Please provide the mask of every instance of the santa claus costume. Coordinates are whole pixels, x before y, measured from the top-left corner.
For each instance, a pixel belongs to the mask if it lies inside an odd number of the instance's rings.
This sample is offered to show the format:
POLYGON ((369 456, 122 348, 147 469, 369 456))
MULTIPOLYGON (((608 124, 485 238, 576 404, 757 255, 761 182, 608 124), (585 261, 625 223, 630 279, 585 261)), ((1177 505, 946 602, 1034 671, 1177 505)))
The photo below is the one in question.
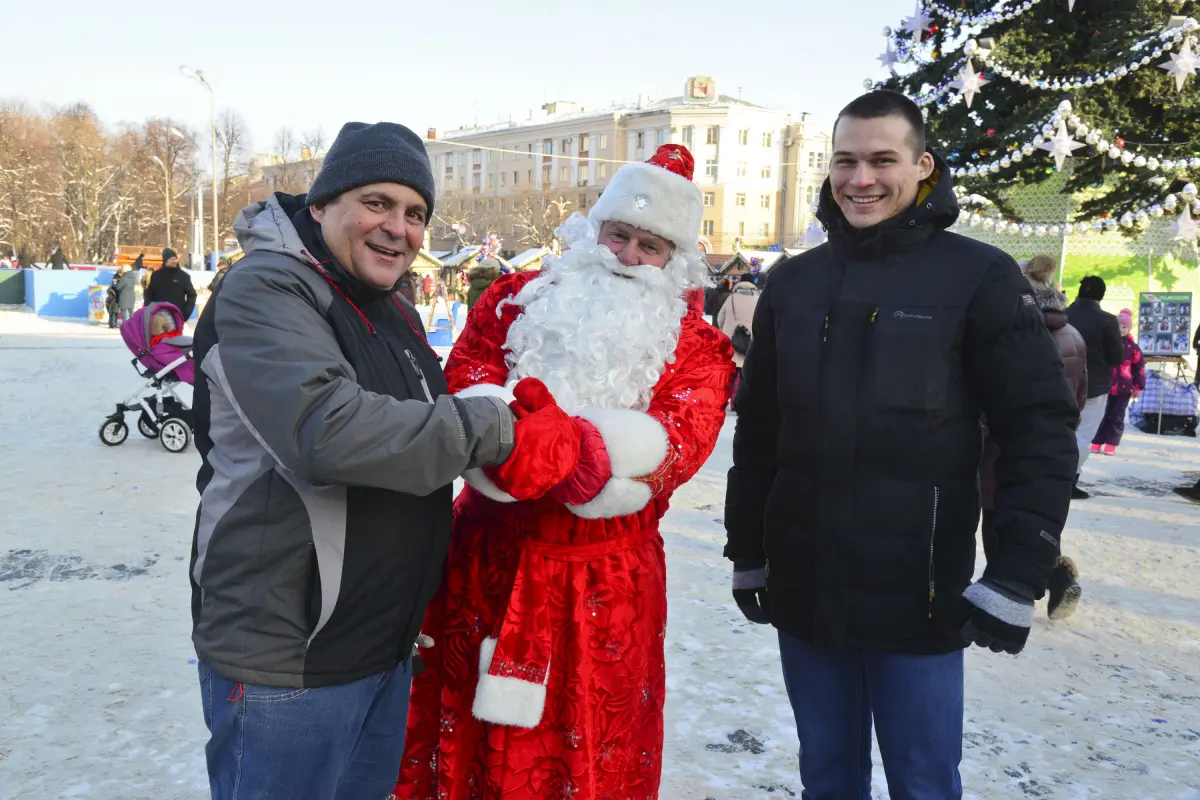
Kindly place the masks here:
POLYGON ((624 165, 586 219, 576 213, 558 232, 568 249, 541 272, 499 277, 471 312, 445 368, 451 392, 511 396, 508 388, 525 378, 540 378, 564 412, 584 421, 580 429, 600 439, 604 464, 590 464, 594 488, 583 497, 554 492, 539 499, 515 503, 496 475, 473 471, 455 505, 455 529, 443 585, 427 611, 424 631, 435 643, 421 652, 427 669, 413 684, 405 754, 395 796, 404 800, 643 800, 659 796, 665 687, 666 569, 659 524, 674 489, 692 477, 711 453, 723 422, 733 368, 731 342, 689 306, 686 298, 707 272, 697 248, 702 196, 691 180, 691 155, 679 145, 666 145, 648 163, 624 165), (665 268, 624 265, 596 236, 605 221, 623 222, 670 240, 675 247, 665 268))

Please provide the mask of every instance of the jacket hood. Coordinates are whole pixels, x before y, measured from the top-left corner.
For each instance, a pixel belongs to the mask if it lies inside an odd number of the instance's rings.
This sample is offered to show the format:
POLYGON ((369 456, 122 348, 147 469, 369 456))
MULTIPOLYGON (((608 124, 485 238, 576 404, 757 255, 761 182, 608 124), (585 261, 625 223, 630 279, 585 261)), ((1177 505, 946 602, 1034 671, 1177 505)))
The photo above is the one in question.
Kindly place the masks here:
POLYGON ((1038 307, 1044 312, 1049 311, 1065 311, 1067 304, 1066 296, 1053 285, 1030 281, 1038 307))
POLYGON ((312 262, 305 254, 307 249, 291 219, 295 212, 306 205, 306 195, 289 195, 276 192, 266 200, 254 203, 242 209, 234 224, 235 233, 246 257, 259 253, 276 253, 286 255, 308 264, 312 262))
POLYGON ((959 214, 959 204, 953 190, 951 171, 942 157, 934 151, 928 150, 934 160, 934 169, 930 176, 921 183, 914 205, 904 212, 869 228, 855 229, 848 222, 833 198, 830 179, 826 179, 821 189, 817 217, 828 232, 831 243, 856 248, 866 247, 871 249, 901 245, 916 237, 923 239, 935 232, 949 227, 956 222, 959 214))
POLYGON ((746 281, 741 281, 735 287, 734 291, 744 291, 757 292, 757 287, 754 283, 746 281))

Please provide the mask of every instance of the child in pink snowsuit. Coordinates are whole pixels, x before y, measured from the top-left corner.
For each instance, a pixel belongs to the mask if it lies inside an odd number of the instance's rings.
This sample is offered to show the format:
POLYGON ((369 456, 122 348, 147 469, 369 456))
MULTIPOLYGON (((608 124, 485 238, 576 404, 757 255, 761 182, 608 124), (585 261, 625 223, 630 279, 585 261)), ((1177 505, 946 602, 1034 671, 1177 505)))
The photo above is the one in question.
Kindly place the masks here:
POLYGON ((1131 334, 1132 326, 1132 310, 1123 308, 1118 317, 1124 351, 1123 363, 1114 369, 1113 379, 1104 417, 1091 445, 1091 452, 1101 452, 1106 455, 1114 455, 1124 433, 1126 410, 1130 401, 1138 396, 1145 388, 1144 360, 1142 351, 1131 334))

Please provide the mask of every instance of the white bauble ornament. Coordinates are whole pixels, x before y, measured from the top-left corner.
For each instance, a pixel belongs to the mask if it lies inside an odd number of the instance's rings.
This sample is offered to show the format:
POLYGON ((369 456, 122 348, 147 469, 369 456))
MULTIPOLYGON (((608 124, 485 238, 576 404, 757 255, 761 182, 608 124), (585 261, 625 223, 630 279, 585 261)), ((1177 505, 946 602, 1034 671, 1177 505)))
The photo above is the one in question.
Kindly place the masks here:
POLYGON ((1181 196, 1189 203, 1196 200, 1198 192, 1197 187, 1194 183, 1188 183, 1180 191, 1181 196))
POLYGON ((1100 137, 1096 132, 1091 132, 1086 136, 1085 140, 1088 145, 1094 146, 1100 141, 1100 137))
POLYGON ((1050 123, 1047 123, 1042 126, 1041 130, 1043 134, 1048 137, 1054 134, 1056 126, 1050 123))
POLYGON ((1046 137, 1040 134, 1033 136, 1032 142, 1035 146, 1039 146, 1046 141, 1046 137))
POLYGON ((874 89, 874 80, 869 78, 863 80, 862 85, 865 90, 870 91, 874 89))
POLYGON ((1152 157, 1146 160, 1146 167, 1150 170, 1157 170, 1160 165, 1160 161, 1156 158, 1152 157))
POLYGON ((1148 162, 1144 156, 1138 155, 1134 161, 1134 166, 1140 168, 1145 167, 1148 162))
POLYGON ((1021 147, 1021 152, 1026 156, 1032 155, 1035 149, 1035 145, 1032 143, 1027 143, 1021 147))
POLYGON ((1024 160, 1024 155, 1022 151, 1014 151, 1011 156, 1011 161, 1014 163, 1018 163, 1024 160))
POLYGON ((1043 237, 1047 235, 1048 231, 1047 227, 1043 224, 1036 225, 1034 230, 1034 234, 1039 237, 1043 237))
POLYGON ((1057 108, 1058 112, 1062 114, 1069 114, 1073 107, 1069 100, 1064 100, 1060 102, 1057 108))
POLYGON ((1009 156, 1005 156, 1000 159, 999 164, 1001 168, 1006 169, 1010 167, 1012 163, 1012 161, 1009 156))
POLYGON ((1169 159, 1164 159, 1161 163, 1162 168, 1165 170, 1173 170, 1176 165, 1176 161, 1169 159))
POLYGON ((1138 226, 1145 227, 1149 222, 1150 217, 1147 211, 1141 209, 1135 216, 1135 222, 1138 226))
POLYGON ((1156 203, 1149 208, 1149 212, 1150 216, 1155 218, 1162 217, 1164 212, 1163 205, 1156 203))
POLYGON ((1068 125, 1073 129, 1077 128, 1081 123, 1080 118, 1076 115, 1071 115, 1068 119, 1068 125))
POLYGON ((1126 212, 1119 220, 1121 226, 1128 229, 1133 227, 1134 221, 1134 215, 1130 212, 1126 212))
POLYGON ((1081 123, 1077 125, 1075 132, 1078 135, 1082 136, 1086 136, 1090 131, 1090 127, 1085 123, 1081 123))
POLYGON ((1168 194, 1164 199, 1162 204, 1164 209, 1167 211, 1174 211, 1178 204, 1178 200, 1175 194, 1168 194))
POLYGON ((1187 161, 1187 166, 1193 170, 1200 169, 1200 157, 1193 157, 1187 161))
POLYGON ((1121 155, 1121 160, 1123 164, 1127 166, 1131 164, 1135 158, 1135 154, 1128 151, 1124 151, 1121 155))
POLYGON ((1109 148, 1108 153, 1109 158, 1114 159, 1120 158, 1121 154, 1121 150, 1114 145, 1109 148))
POLYGON ((963 50, 966 55, 969 56, 973 55, 978 50, 979 46, 977 40, 972 38, 965 43, 963 50))
POLYGON ((985 218, 982 223, 982 227, 986 230, 993 230, 996 225, 996 220, 992 218, 985 218))
POLYGON ((992 162, 988 167, 988 172, 992 174, 996 174, 1000 172, 1000 166, 997 162, 992 162))
POLYGON ((958 221, 964 223, 968 221, 970 217, 970 212, 966 210, 960 210, 958 217, 958 221))

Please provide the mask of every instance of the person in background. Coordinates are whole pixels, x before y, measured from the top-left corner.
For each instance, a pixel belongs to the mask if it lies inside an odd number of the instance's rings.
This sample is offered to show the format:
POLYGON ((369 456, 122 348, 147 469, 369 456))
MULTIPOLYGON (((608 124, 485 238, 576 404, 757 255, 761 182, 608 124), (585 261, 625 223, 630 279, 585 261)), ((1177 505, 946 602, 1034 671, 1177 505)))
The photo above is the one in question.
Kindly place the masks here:
POLYGON ((117 329, 119 320, 118 289, 119 271, 113 275, 110 285, 106 291, 105 308, 108 315, 108 327, 111 329, 117 329))
POLYGON ((60 270, 68 268, 68 261, 60 245, 58 246, 52 254, 49 260, 51 269, 60 270))
POLYGON ((434 296, 434 279, 431 273, 427 273, 424 277, 421 283, 422 287, 422 294, 423 304, 431 304, 434 296))
POLYGON ((138 273, 128 265, 121 268, 115 282, 117 293, 117 302, 120 321, 124 322, 132 317, 137 300, 138 273))
POLYGON ((1113 372, 1104 416, 1089 449, 1094 453, 1098 452, 1109 456, 1114 455, 1123 435, 1127 408, 1132 400, 1137 398, 1145 388, 1145 377, 1143 352, 1132 335, 1132 309, 1125 308, 1117 316, 1123 350, 1123 361, 1113 372))
POLYGON ((754 316, 760 293, 753 283, 743 279, 728 296, 717 315, 716 326, 733 342, 735 370, 732 391, 735 396, 741 374, 742 368, 752 337, 752 328, 754 316))
POLYGON ((7 269, 13 268, 12 261, 8 255, 0 255, 0 268, 7 269))
POLYGON ((475 305, 486 290, 501 274, 501 265, 495 258, 485 258, 468 271, 468 282, 469 286, 466 303, 469 311, 475 305))
POLYGON ((413 274, 411 269, 402 276, 397 284, 397 292, 415 306, 416 304, 416 286, 419 284, 417 278, 413 274))
MULTIPOLYGON (((1086 345, 1078 331, 1066 321, 1066 298, 1053 278, 1058 266, 1053 258, 1038 254, 1021 266, 1033 290, 1033 297, 1042 313, 1045 324, 1052 334, 1063 362, 1066 379, 1080 409, 1085 407, 1088 389, 1087 354, 1086 345)), ((995 527, 995 498, 996 484, 995 466, 1000 449, 985 427, 984 449, 979 471, 983 513, 981 530, 985 556, 989 564, 998 557, 1000 550, 995 527)), ((1074 613, 1082 593, 1078 580, 1078 569, 1072 558, 1060 555, 1048 583, 1048 617, 1053 620, 1062 620, 1074 613)))
POLYGON ((132 265, 132 271, 139 272, 145 268, 143 262, 145 253, 143 252, 137 256, 132 265))
POLYGON ((144 305, 148 306, 155 302, 170 302, 182 312, 185 321, 189 320, 195 308, 197 295, 189 274, 180 268, 177 254, 171 248, 165 248, 162 255, 163 266, 152 274, 144 295, 144 305))
POLYGON ((728 276, 723 276, 718 282, 710 297, 709 307, 705 312, 711 317, 711 324, 715 327, 720 327, 718 316, 732 292, 734 283, 732 277, 728 276))
POLYGON ((1083 467, 1091 450, 1090 446, 1104 418, 1114 370, 1122 363, 1124 354, 1118 322, 1115 316, 1103 310, 1100 305, 1106 293, 1106 283, 1099 276, 1088 276, 1081 281, 1076 301, 1067 310, 1068 320, 1079 332, 1086 343, 1089 381, 1087 403, 1083 409, 1077 435, 1079 446, 1079 461, 1072 496, 1073 500, 1088 499, 1089 494, 1078 486, 1083 467))

